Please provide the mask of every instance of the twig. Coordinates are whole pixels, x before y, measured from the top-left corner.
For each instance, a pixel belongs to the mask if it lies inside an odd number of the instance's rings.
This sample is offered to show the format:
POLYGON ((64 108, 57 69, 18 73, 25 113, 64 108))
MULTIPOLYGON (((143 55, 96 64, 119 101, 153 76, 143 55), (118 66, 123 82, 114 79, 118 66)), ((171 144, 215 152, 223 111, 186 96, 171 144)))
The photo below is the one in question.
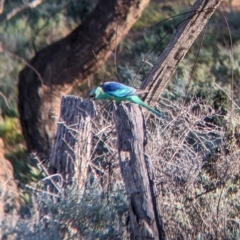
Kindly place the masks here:
POLYGON ((35 68, 29 63, 24 59, 13 53, 8 51, 9 50, 4 49, 2 45, 2 42, 0 42, 0 53, 5 53, 11 57, 17 60, 22 62, 26 65, 36 73, 42 85, 44 85, 44 83, 43 79, 41 75, 36 68, 35 68))
POLYGON ((3 13, 5 0, 0 0, 0 14, 2 14, 3 13))
MULTIPOLYGON (((6 14, 5 20, 4 18, 2 21, 7 21, 14 17, 16 15, 20 12, 28 8, 34 8, 41 4, 44 1, 42 0, 34 0, 34 1, 27 3, 24 4, 18 7, 17 7, 10 12, 11 13, 6 14)), ((1 1, 3 2, 0 2, 0 12, 1 14, 1 9, 3 12, 3 8, 4 0, 1 1), (2 6, 2 9, 1 8, 2 6)))
POLYGON ((239 109, 237 110, 240 110, 240 108, 234 101, 231 96, 227 95, 229 94, 215 82, 214 83, 219 89, 223 91, 232 102, 234 105, 235 106, 239 109))
POLYGON ((0 91, 0 97, 1 95, 5 103, 9 110, 10 108, 10 106, 7 99, 5 95, 0 91))

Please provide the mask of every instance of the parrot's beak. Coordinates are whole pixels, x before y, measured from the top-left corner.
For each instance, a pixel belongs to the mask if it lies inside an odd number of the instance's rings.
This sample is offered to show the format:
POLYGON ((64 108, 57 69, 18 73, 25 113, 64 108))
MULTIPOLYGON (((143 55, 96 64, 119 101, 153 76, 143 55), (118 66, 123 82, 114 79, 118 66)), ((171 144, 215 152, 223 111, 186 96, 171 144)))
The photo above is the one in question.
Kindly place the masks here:
POLYGON ((90 98, 95 100, 96 99, 95 90, 95 89, 91 91, 89 95, 90 98))
POLYGON ((89 95, 90 99, 96 100, 95 95, 94 93, 93 95, 89 95))

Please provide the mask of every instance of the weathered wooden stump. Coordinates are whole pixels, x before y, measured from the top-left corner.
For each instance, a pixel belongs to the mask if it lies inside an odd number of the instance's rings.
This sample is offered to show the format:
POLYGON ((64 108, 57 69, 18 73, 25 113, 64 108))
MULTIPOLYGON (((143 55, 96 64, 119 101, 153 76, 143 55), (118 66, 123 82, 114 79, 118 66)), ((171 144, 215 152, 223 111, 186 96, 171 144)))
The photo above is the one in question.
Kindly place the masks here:
MULTIPOLYGON (((145 132, 145 125, 142 113, 139 106, 134 104, 126 104, 122 105, 118 105, 115 115, 118 139, 118 154, 122 173, 129 199, 129 211, 131 230, 131 239, 165 239, 165 234, 158 205, 157 195, 154 186, 154 176, 150 160, 146 157, 145 152, 146 139, 145 132)), ((62 98, 61 111, 61 116, 58 125, 57 134, 50 158, 50 166, 49 170, 51 174, 61 174, 64 181, 63 187, 75 185, 82 192, 84 189, 87 178, 88 166, 92 145, 92 120, 95 116, 95 110, 93 102, 89 100, 83 100, 79 98, 71 96, 67 96, 62 98)))
POLYGON ((49 173, 54 174, 56 173, 61 174, 64 181, 63 186, 70 185, 74 184, 80 190, 84 190, 85 183, 87 178, 88 167, 88 163, 90 159, 91 148, 92 132, 92 126, 91 122, 95 115, 95 109, 94 105, 92 101, 88 99, 84 100, 80 98, 73 96, 63 96, 61 104, 61 109, 60 118, 58 124, 57 134, 55 140, 50 157, 50 164, 49 173))
POLYGON ((129 210, 131 229, 131 239, 165 239, 165 235, 163 225, 160 217, 159 208, 158 209, 154 188, 153 175, 151 167, 145 156, 145 147, 146 141, 144 120, 139 106, 135 104, 126 104, 122 105, 119 105, 116 111, 115 116, 118 138, 118 149, 120 165, 129 199, 129 210))

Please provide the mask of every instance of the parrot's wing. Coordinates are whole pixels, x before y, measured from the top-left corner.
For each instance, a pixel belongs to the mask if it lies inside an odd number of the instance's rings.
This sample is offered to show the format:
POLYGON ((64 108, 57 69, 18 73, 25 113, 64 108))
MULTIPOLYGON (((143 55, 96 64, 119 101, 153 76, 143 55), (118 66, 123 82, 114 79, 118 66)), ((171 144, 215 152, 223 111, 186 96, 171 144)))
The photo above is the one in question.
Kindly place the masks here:
POLYGON ((101 86, 104 92, 115 97, 117 97, 121 98, 133 95, 136 93, 136 89, 117 82, 106 82, 101 85, 101 86))

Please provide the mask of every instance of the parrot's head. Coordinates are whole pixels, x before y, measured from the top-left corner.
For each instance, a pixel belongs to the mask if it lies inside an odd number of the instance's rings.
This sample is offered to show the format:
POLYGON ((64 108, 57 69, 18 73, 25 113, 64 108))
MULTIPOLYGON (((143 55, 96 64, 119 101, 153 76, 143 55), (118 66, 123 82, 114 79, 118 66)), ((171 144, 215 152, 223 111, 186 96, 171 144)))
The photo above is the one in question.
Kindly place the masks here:
POLYGON ((96 88, 91 91, 89 95, 90 97, 91 98, 96 99, 100 99, 101 97, 104 93, 102 87, 101 88, 100 86, 96 88))

